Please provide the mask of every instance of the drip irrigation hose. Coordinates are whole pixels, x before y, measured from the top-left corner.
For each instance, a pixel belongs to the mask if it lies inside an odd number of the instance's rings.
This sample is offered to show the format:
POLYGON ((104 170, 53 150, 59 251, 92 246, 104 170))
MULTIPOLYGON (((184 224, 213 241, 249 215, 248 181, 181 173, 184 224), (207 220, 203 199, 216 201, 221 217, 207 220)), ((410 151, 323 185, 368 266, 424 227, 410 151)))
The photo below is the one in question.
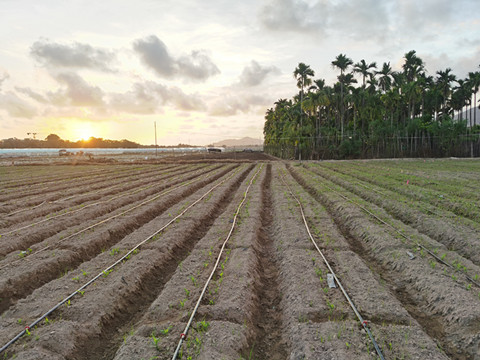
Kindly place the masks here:
MULTIPOLYGON (((29 261, 33 256, 60 244, 73 237, 91 229, 97 226, 123 215, 159 198, 159 197, 174 191, 198 181, 203 178, 201 177, 188 182, 187 182, 175 187, 164 191, 154 197, 132 207, 118 214, 103 220, 91 225, 68 236, 53 244, 47 246, 31 254, 27 257, 29 261)), ((16 263, 25 260, 23 259, 17 259, 0 267, 0 271, 1 270, 16 263)), ((113 198, 106 201, 105 202, 111 201, 113 198)), ((146 188, 153 186, 152 185, 146 188)), ((131 196, 133 193, 130 193, 131 196)))
POLYGON ((139 243, 119 259, 99 273, 93 278, 62 300, 49 310, 38 318, 4 345, 0 350, 0 354, 6 350, 10 346, 26 334, 31 329, 37 325, 48 316, 61 306, 83 290, 104 274, 109 272, 120 263, 128 257, 144 244, 166 229, 170 225, 187 212, 191 208, 197 204, 215 189, 233 177, 237 172, 236 170, 233 174, 222 180, 211 188, 204 194, 202 196, 187 207, 180 213, 155 232, 139 243))
POLYGON ((243 199, 238 206, 234 215, 232 225, 228 234, 222 245, 216 261, 210 274, 205 284, 194 308, 189 319, 185 328, 181 335, 172 359, 172 360, 176 360, 179 352, 184 340, 186 339, 188 332, 194 317, 202 300, 208 286, 217 268, 221 258, 224 249, 233 232, 237 219, 239 213, 247 197, 250 188, 254 180, 263 167, 263 163, 251 179, 244 193, 243 199))
POLYGON ((286 186, 291 196, 295 199, 299 206, 303 220, 305 226, 310 239, 317 250, 321 256, 324 262, 333 276, 344 296, 353 310, 359 321, 364 329, 367 333, 375 348, 375 349, 381 360, 385 360, 383 354, 380 348, 375 340, 366 320, 364 320, 351 299, 344 288, 322 252, 315 241, 311 233, 307 222, 305 216, 302 205, 298 198, 294 195, 290 187, 285 180, 282 173, 281 179, 286 186))
POLYGON ((0 235, 0 237, 34 226, 57 218, 65 215, 69 215, 80 211, 90 207, 105 203, 107 203, 119 198, 136 194, 136 193, 155 186, 155 183, 135 190, 131 192, 126 193, 117 195, 109 199, 96 202, 96 203, 89 204, 77 209, 69 211, 38 221, 24 226, 7 232, 0 235))
MULTIPOLYGON (((401 236, 413 244, 414 244, 424 250, 439 262, 455 271, 456 272, 460 272, 454 266, 442 259, 433 252, 419 242, 412 239, 400 231, 392 225, 388 223, 370 211, 360 204, 351 199, 350 199, 339 192, 324 184, 321 184, 328 189, 344 199, 345 201, 350 202, 356 205, 365 212, 370 215, 383 224, 389 227, 401 236)), ((473 284, 478 287, 480 287, 480 283, 475 280, 466 274, 465 273, 461 273, 473 284)))

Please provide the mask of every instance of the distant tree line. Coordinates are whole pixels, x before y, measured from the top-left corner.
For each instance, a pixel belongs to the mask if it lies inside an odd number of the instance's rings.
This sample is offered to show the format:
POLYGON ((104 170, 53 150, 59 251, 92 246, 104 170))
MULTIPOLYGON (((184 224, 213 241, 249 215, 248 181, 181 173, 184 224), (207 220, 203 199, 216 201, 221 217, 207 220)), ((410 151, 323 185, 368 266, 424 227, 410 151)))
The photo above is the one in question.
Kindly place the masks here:
POLYGON ((431 156, 451 156, 449 148, 458 149, 458 142, 469 142, 467 151, 473 155, 472 139, 477 139, 480 129, 476 117, 477 95, 480 85, 480 71, 470 72, 465 79, 457 78, 450 68, 437 71, 434 77, 426 74, 424 61, 413 50, 405 54, 402 71, 393 71, 388 61, 378 68, 376 63, 363 60, 357 63, 343 54, 338 55, 330 64, 339 71, 336 83, 327 86, 324 79, 314 79, 315 71, 301 62, 293 72, 299 91, 292 99, 278 99, 265 115, 264 134, 265 151, 281 157, 312 158, 384 157, 396 155, 422 156, 421 152, 432 151, 431 156))
POLYGON ((0 148, 140 148, 145 146, 139 144, 128 140, 111 140, 92 137, 87 140, 79 140, 75 142, 61 139, 57 134, 50 134, 44 140, 27 138, 23 139, 12 138, 0 140, 0 148))
MULTIPOLYGON (((75 142, 61 139, 57 134, 49 134, 44 140, 27 138, 23 139, 12 138, 0 140, 0 148, 49 148, 155 148, 155 145, 142 145, 125 139, 121 140, 111 140, 100 138, 91 137, 87 140, 79 140, 75 142)), ((158 148, 179 148, 198 147, 195 145, 191 145, 179 143, 178 145, 157 145, 158 148)))

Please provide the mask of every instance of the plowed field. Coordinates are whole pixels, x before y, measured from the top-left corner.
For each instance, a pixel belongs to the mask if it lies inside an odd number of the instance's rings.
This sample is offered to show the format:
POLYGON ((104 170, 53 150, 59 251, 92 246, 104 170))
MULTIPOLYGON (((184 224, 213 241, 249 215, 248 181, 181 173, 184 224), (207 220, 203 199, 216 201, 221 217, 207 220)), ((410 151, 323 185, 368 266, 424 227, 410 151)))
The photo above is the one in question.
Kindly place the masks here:
POLYGON ((172 359, 177 349, 177 359, 379 359, 376 343, 385 359, 480 359, 480 160, 411 160, 319 162, 280 162, 259 154, 234 157, 188 159, 184 162, 0 166, 0 357, 7 359, 172 359), (341 293, 338 281, 335 288, 328 287, 327 276, 330 271, 321 255, 327 260, 353 304, 341 293), (352 305, 366 322, 360 323, 352 305))

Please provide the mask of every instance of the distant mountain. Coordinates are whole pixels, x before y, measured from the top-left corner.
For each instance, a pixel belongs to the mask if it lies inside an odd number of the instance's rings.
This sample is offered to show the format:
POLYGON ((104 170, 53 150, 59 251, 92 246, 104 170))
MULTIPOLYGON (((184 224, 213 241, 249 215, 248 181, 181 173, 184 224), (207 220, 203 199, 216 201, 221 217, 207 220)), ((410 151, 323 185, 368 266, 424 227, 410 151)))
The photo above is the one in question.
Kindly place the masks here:
POLYGON ((256 146, 260 146, 264 144, 262 140, 249 137, 243 137, 245 138, 237 139, 228 139, 212 143, 213 146, 222 147, 220 146, 235 147, 256 146))

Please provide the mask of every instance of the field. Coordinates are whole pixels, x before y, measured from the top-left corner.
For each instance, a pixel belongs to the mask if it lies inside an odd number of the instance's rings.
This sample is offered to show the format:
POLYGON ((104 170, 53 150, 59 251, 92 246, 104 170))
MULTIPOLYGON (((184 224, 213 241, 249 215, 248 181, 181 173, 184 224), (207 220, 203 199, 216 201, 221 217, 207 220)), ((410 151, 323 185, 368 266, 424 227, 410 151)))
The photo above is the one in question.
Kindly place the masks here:
POLYGON ((1 359, 172 359, 175 352, 178 359, 379 359, 480 359, 480 160, 439 159, 363 161, 283 162, 259 154, 213 155, 160 161, 119 161, 100 163, 42 164, 0 167, 0 338, 1 359), (328 287, 327 274, 334 270, 337 287, 328 287), (342 293, 339 281, 350 300, 342 293))

